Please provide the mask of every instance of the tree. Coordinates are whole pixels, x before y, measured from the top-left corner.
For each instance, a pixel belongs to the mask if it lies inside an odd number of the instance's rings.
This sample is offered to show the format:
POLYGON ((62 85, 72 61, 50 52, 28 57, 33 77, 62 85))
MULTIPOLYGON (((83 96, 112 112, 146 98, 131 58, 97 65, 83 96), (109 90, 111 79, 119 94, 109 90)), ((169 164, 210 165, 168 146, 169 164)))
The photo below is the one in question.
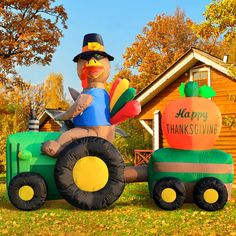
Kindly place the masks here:
MULTIPOLYGON (((235 31, 236 25, 236 0, 213 0, 206 9, 204 13, 205 19, 201 24, 193 24, 192 27, 196 34, 200 37, 206 40, 211 41, 218 41, 222 42, 223 50, 217 55, 222 57, 224 54, 228 54, 230 63, 236 64, 236 29, 235 31)), ((230 66, 229 70, 232 74, 232 76, 236 77, 236 70, 234 66, 230 66)))
POLYGON ((212 38, 216 40, 221 40, 222 36, 223 36, 225 42, 231 42, 233 38, 234 40, 236 37, 236 33, 235 29, 236 23, 236 4, 235 0, 213 0, 207 8, 203 15, 205 16, 205 21, 202 23, 193 25, 193 28, 196 33, 203 38, 208 39, 212 38))
POLYGON ((32 86, 24 82, 24 81, 17 77, 14 81, 6 80, 2 84, 0 83, 1 87, 0 94, 0 173, 5 170, 5 166, 6 140, 9 134, 27 130, 28 126, 29 113, 30 107, 28 92, 32 86))
POLYGON ((147 23, 143 30, 142 34, 137 35, 136 40, 131 46, 127 48, 124 56, 124 70, 129 70, 133 72, 131 77, 137 80, 131 82, 136 85, 135 88, 141 89, 149 83, 155 78, 191 47, 196 44, 197 38, 189 26, 192 21, 186 17, 184 12, 178 8, 177 8, 173 17, 165 14, 157 15, 155 19, 147 23), (140 76, 132 77, 135 73, 140 76))
POLYGON ((44 84, 44 89, 43 87, 44 93, 45 108, 52 109, 67 109, 69 106, 68 102, 65 100, 63 84, 63 78, 62 74, 59 74, 53 73, 49 75, 44 84))
POLYGON ((16 77, 15 76, 14 80, 4 80, 3 84, 0 80, 0 174, 5 168, 5 157, 6 149, 5 145, 8 135, 18 132, 25 131, 28 129, 28 121, 30 117, 30 112, 33 107, 38 115, 41 113, 44 107, 43 85, 34 85, 24 82, 22 78, 16 77))
POLYGON ((59 44, 59 39, 63 36, 62 31, 59 27, 61 22, 62 27, 66 29, 67 27, 66 23, 67 15, 62 5, 56 6, 54 5, 55 0, 5 0, 0 2, 0 67, 2 68, 0 72, 1 76, 11 73, 16 73, 15 67, 25 65, 26 67, 35 63, 45 65, 50 63, 55 49, 59 44))
POLYGON ((217 54, 220 50, 220 43, 212 41, 208 41, 198 37, 191 27, 194 23, 191 19, 186 17, 184 12, 181 9, 177 8, 174 15, 170 16, 165 14, 157 15, 154 20, 147 23, 143 30, 142 34, 137 35, 136 40, 131 46, 127 48, 125 54, 123 55, 124 59, 124 67, 117 73, 116 77, 127 75, 131 81, 131 85, 140 90, 142 89, 168 68, 173 63, 188 50, 192 47, 197 47, 210 53, 217 54))

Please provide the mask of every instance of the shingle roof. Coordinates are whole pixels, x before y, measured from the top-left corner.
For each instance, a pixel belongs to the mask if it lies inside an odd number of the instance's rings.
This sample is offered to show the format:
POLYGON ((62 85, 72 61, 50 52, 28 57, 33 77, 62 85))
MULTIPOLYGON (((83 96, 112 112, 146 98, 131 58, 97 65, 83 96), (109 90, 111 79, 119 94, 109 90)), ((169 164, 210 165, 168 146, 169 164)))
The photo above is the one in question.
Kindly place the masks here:
POLYGON ((45 109, 39 116, 40 126, 45 120, 47 115, 57 122, 60 127, 62 127, 64 123, 63 121, 59 121, 55 120, 55 116, 61 113, 65 112, 65 110, 57 109, 45 109))

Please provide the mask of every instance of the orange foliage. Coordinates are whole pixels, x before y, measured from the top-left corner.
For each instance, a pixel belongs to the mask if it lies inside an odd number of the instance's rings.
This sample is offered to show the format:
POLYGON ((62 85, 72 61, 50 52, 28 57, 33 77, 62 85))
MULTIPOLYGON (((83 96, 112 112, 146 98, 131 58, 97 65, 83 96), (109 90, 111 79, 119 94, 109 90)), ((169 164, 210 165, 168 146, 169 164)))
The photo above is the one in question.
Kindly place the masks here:
POLYGON ((155 19, 147 23, 143 30, 143 34, 137 35, 136 40, 132 45, 133 46, 127 48, 123 58, 125 59, 124 66, 127 68, 133 68, 137 70, 141 77, 138 88, 142 88, 154 79, 158 75, 166 69, 174 61, 192 46, 194 46, 197 39, 196 35, 192 31, 188 24, 191 20, 185 17, 184 12, 177 8, 174 16, 169 16, 165 14, 157 15, 155 19))
POLYGON ((165 14, 157 15, 154 20, 147 23, 143 30, 142 34, 137 35, 136 40, 131 46, 127 48, 125 54, 123 55, 124 59, 124 67, 118 74, 118 75, 126 73, 127 77, 126 78, 130 80, 132 85, 139 90, 143 89, 147 85, 163 72, 181 56, 192 47, 197 47, 206 50, 207 52, 211 51, 216 52, 216 42, 203 41, 202 39, 198 39, 196 34, 193 31, 191 27, 194 23, 190 19, 186 17, 184 12, 178 8, 177 8, 174 15, 170 16, 165 14))
POLYGON ((60 22, 64 28, 67 28, 66 23, 67 15, 62 5, 58 6, 53 5, 55 0, 39 0, 35 1, 29 0, 20 0, 16 1, 12 0, 0 1, 0 16, 1 20, 0 25, 0 65, 2 69, 1 74, 8 73, 15 73, 15 67, 19 65, 24 65, 28 66, 34 63, 47 64, 51 61, 53 53, 55 52, 55 48, 59 45, 59 39, 63 36, 62 31, 58 26, 60 22))

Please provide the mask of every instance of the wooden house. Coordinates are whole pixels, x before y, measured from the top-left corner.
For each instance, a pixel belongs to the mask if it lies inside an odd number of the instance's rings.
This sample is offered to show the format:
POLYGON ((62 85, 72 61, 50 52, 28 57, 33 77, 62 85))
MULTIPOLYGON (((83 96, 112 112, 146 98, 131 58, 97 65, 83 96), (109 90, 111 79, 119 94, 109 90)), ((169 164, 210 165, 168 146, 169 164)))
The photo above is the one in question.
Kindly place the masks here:
MULTIPOLYGON (((193 47, 180 58, 165 71, 139 93, 136 98, 142 104, 142 110, 139 116, 140 122, 153 137, 153 150, 164 147, 168 147, 168 144, 165 138, 162 134, 161 125, 161 115, 166 105, 171 101, 180 98, 178 88, 182 82, 186 83, 188 81, 198 81, 199 85, 203 85, 204 84, 212 86, 216 92, 216 96, 212 98, 219 108, 221 112, 223 121, 221 132, 214 147, 215 148, 223 150, 233 155, 235 170, 236 168, 236 78, 235 80, 230 77, 228 70, 228 64, 220 59, 193 47), (152 122, 153 126, 150 126, 151 120, 152 122)), ((236 174, 234 182, 236 184, 236 174)))
POLYGON ((63 125, 63 121, 57 121, 55 120, 55 116, 65 111, 61 110, 55 109, 46 109, 39 115, 38 120, 39 118, 39 131, 60 131, 63 125))

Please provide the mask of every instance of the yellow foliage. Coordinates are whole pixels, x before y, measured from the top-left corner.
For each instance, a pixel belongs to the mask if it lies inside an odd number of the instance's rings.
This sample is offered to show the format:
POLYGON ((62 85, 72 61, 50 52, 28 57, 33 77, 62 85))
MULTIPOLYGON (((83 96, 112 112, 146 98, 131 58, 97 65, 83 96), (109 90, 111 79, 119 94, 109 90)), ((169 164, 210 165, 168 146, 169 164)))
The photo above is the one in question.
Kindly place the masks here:
POLYGON ((34 86, 27 84, 22 80, 17 79, 13 80, 4 81, 3 86, 0 92, 0 173, 2 170, 2 166, 5 162, 5 143, 7 138, 10 134, 18 132, 27 130, 28 126, 28 123, 30 108, 32 105, 38 114, 43 104, 42 95, 40 87, 34 86))
POLYGON ((221 42, 225 45, 230 44, 236 39, 236 33, 235 29, 236 25, 236 1, 234 0, 213 0, 207 7, 205 13, 204 11, 205 21, 199 24, 194 24, 193 23, 192 28, 196 34, 200 37, 204 39, 209 40, 216 42, 218 41, 222 41, 222 37, 223 38, 223 42, 221 42))
MULTIPOLYGON (((175 211, 164 211, 158 208, 150 197, 148 189, 147 183, 134 183, 132 184, 127 184, 123 193, 117 202, 110 207, 103 210, 95 211, 87 211, 76 209, 70 205, 65 200, 59 201, 46 201, 45 206, 36 211, 24 212, 17 210, 7 201, 3 197, 6 191, 5 184, 0 184, 0 235, 110 235, 114 236, 123 235, 157 235, 163 236, 170 235, 181 236, 185 235, 198 236, 210 236, 217 235, 222 236, 231 235, 235 235, 236 230, 235 223, 236 211, 235 202, 229 201, 223 210, 216 212, 203 212, 193 204, 186 204, 181 208, 175 211)), ((234 188, 233 193, 234 199, 236 195, 236 191, 234 188)))
POLYGON ((44 90, 45 107, 49 109, 60 109, 65 110, 69 107, 69 103, 65 100, 63 84, 63 78, 62 74, 59 74, 53 73, 49 75, 44 84, 43 90, 44 90))
MULTIPOLYGON (((236 34, 235 28, 236 26, 236 0, 213 0, 204 13, 206 20, 201 24, 195 24, 191 19, 186 17, 184 12, 181 9, 177 8, 175 14, 172 16, 164 14, 157 15, 153 21, 148 22, 144 28, 142 33, 137 35, 136 39, 131 46, 127 48, 124 56, 124 67, 118 70, 118 72, 115 78, 124 76, 131 81, 131 85, 139 90, 143 89, 146 86, 169 67, 173 63, 188 50, 192 47, 196 47, 211 54, 222 58, 224 53, 231 54, 230 58, 235 57, 236 53, 230 49, 232 44, 235 42, 236 34)), ((234 58, 234 60, 234 65, 236 62, 234 58)))
POLYGON ((2 170, 3 172, 3 165, 5 165, 5 145, 8 135, 18 132, 23 131, 27 129, 28 119, 28 114, 29 110, 26 103, 24 102, 22 97, 20 93, 17 92, 19 91, 11 91, 6 94, 2 93, 0 95, 0 100, 3 105, 1 108, 0 119, 0 174, 2 170))

